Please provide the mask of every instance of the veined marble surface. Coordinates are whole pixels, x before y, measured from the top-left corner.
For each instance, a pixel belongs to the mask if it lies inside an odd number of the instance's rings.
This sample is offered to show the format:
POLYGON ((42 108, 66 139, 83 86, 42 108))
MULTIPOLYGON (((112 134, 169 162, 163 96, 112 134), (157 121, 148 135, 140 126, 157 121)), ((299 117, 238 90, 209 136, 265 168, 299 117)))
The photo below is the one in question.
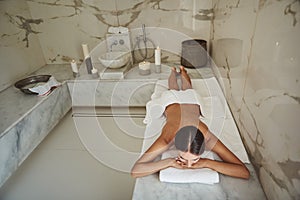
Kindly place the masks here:
POLYGON ((115 80, 107 80, 101 81, 97 80, 73 82, 68 83, 69 88, 72 99, 72 106, 88 106, 92 107, 101 106, 109 107, 128 106, 145 106, 149 100, 154 90, 154 86, 157 80, 152 79, 146 80, 148 81, 137 79, 139 80, 128 80, 126 79, 117 81, 115 80))
POLYGON ((69 65, 57 65, 53 66, 46 66, 31 75, 42 74, 49 74, 54 76, 62 85, 54 90, 47 96, 43 97, 39 97, 35 95, 28 95, 23 93, 13 86, 10 87, 0 93, 0 150, 1 154, 0 161, 0 186, 4 183, 23 161, 44 138, 50 131, 60 120, 67 112, 71 107, 71 100, 66 82, 66 80, 72 79, 72 72, 70 69, 69 65))
MULTIPOLYGON (((44 99, 40 101, 35 101, 36 104, 32 107, 27 104, 29 110, 21 116, 3 132, 1 133, 0 142, 0 150, 1 154, 0 161, 0 188, 10 176, 29 155, 34 149, 46 136, 51 130, 61 119, 71 107, 71 100, 67 86, 64 82, 61 87, 57 88, 46 97, 41 97, 44 99)), ((6 110, 11 108, 7 107, 6 110)))
MULTIPOLYGON (((160 40, 166 37, 171 40, 170 44, 176 44, 179 47, 181 41, 172 38, 167 34, 163 37, 154 37, 149 31, 148 27, 169 29, 175 33, 184 34, 191 38, 202 38, 209 42, 212 13, 212 0, 191 1, 171 0, 115 0, 87 1, 79 0, 75 1, 67 0, 62 1, 44 0, 33 0, 27 1, 21 0, 0 0, 0 20, 1 24, 0 37, 0 58, 1 62, 0 71, 0 91, 6 88, 16 80, 22 76, 30 74, 40 67, 46 64, 60 64, 69 62, 73 59, 79 61, 83 60, 81 44, 88 43, 90 51, 101 42, 105 43, 108 28, 122 26, 127 27, 131 30, 136 30, 134 34, 131 34, 132 48, 138 51, 137 38, 141 38, 142 30, 141 25, 145 23, 147 37, 153 41, 155 47, 164 41, 160 40)), ((164 60, 169 59, 168 56, 163 55, 164 60)), ((149 43, 149 48, 153 48, 153 44, 149 43)), ((178 48, 175 52, 179 53, 178 48)))
POLYGON ((299 144, 300 138, 299 130, 300 102, 300 62, 299 58, 300 46, 300 1, 290 0, 281 1, 269 0, 239 0, 225 1, 213 0, 215 15, 212 25, 212 40, 213 58, 217 65, 218 77, 223 87, 224 93, 232 111, 245 144, 249 153, 253 158, 253 163, 259 170, 258 176, 269 199, 300 199, 300 148, 299 144))
MULTIPOLYGON (((138 65, 135 65, 124 74, 124 79, 101 80, 101 77, 95 79, 89 74, 87 74, 86 65, 81 64, 79 72, 80 76, 74 80, 68 82, 70 92, 72 99, 72 105, 75 106, 145 106, 150 99, 153 92, 154 86, 157 80, 164 79, 168 79, 172 65, 173 66, 177 67, 179 72, 179 64, 170 63, 162 64, 161 69, 161 73, 155 73, 155 65, 151 62, 151 73, 147 75, 140 75, 138 65)), ((190 69, 186 68, 188 73, 193 79, 213 77, 213 73, 210 67, 202 67, 204 68, 190 69)), ((100 73, 106 70, 101 64, 97 62, 92 64, 98 71, 100 73)))
MULTIPOLYGON (((47 99, 47 97, 39 97, 35 95, 28 95, 23 93, 19 90, 13 86, 11 86, 5 90, 0 93, 0 113, 1 111, 0 120, 0 138, 3 136, 4 132, 11 128, 18 122, 26 115, 30 112, 39 104, 47 99)), ((69 65, 46 65, 46 66, 37 71, 30 75, 53 75, 59 82, 63 83, 67 80, 73 80, 72 73, 69 65)))

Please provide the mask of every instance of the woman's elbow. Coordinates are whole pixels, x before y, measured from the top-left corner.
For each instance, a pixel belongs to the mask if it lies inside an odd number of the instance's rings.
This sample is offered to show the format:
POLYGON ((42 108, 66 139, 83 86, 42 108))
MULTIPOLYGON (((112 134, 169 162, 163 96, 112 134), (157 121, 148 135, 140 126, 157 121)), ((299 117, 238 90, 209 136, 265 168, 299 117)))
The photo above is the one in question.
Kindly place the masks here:
POLYGON ((249 179, 250 177, 250 173, 247 167, 244 165, 244 169, 242 173, 241 174, 241 178, 245 179, 249 179))
POLYGON ((138 176, 137 172, 136 171, 134 166, 131 170, 131 175, 133 178, 137 178, 138 176))
POLYGON ((245 174, 245 179, 249 179, 250 177, 250 173, 248 169, 247 168, 246 176, 245 174))
POLYGON ((134 178, 138 178, 139 176, 137 175, 139 174, 134 171, 131 171, 131 176, 134 178))
POLYGON ((136 178, 138 178, 137 174, 133 172, 131 172, 131 177, 136 178))
POLYGON ((146 174, 135 172, 135 171, 131 171, 131 176, 134 178, 139 178, 147 175, 144 175, 146 174))
POLYGON ((142 174, 138 172, 137 168, 135 165, 131 170, 131 176, 134 178, 138 178, 142 176, 142 174))

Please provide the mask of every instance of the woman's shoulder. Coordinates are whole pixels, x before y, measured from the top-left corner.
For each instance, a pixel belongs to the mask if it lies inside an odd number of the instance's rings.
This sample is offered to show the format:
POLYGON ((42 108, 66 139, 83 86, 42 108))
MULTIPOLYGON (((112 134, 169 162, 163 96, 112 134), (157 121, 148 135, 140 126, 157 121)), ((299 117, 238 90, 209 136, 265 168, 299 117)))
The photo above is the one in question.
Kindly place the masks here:
POLYGON ((204 137, 206 138, 208 135, 209 130, 207 125, 200 120, 199 121, 198 129, 202 132, 204 137))
POLYGON ((170 123, 167 122, 164 127, 163 126, 162 132, 160 137, 165 140, 168 144, 172 141, 174 140, 176 134, 179 129, 179 123, 174 123, 176 124, 170 123))

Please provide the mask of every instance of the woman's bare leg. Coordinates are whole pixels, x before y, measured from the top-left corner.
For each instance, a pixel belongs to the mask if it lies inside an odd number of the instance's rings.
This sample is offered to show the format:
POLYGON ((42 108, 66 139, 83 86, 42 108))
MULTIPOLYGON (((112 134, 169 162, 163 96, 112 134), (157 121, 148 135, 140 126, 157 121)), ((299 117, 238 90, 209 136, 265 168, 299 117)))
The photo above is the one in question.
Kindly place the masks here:
POLYGON ((177 79, 176 74, 177 76, 176 68, 174 67, 171 68, 171 73, 168 79, 168 83, 169 89, 178 90, 179 90, 179 85, 178 87, 177 79))
POLYGON ((181 78, 182 86, 182 90, 191 89, 192 89, 191 79, 190 78, 183 66, 180 67, 181 78))

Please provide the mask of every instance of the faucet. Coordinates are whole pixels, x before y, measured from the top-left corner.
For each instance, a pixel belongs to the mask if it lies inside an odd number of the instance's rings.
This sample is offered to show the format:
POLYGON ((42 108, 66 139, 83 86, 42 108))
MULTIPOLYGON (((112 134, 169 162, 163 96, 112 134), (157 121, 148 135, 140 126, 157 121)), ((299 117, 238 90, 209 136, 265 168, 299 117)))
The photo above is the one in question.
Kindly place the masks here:
POLYGON ((114 45, 118 45, 118 41, 116 40, 114 40, 112 44, 110 46, 110 51, 112 51, 112 48, 114 45))

